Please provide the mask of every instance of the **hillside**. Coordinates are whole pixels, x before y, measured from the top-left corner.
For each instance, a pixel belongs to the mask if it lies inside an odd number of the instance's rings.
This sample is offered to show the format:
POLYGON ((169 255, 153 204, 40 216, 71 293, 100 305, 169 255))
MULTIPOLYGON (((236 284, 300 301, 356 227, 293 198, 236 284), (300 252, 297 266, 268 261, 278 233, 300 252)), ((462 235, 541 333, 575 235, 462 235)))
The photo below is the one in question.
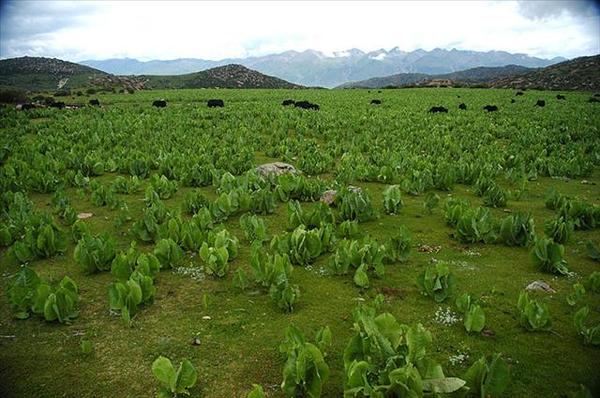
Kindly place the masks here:
POLYGON ((425 74, 405 73, 382 77, 374 78, 362 81, 345 83, 337 88, 376 88, 391 87, 426 86, 440 81, 464 85, 482 84, 488 81, 510 76, 522 75, 532 70, 523 66, 513 65, 508 65, 501 67, 479 67, 451 73, 432 75, 425 74))
POLYGON ((147 88, 165 89, 170 88, 263 88, 275 89, 282 88, 288 89, 297 88, 302 88, 302 86, 296 85, 275 77, 265 75, 261 73, 247 68, 241 65, 232 64, 214 68, 199 72, 184 75, 172 76, 141 76, 140 78, 144 79, 147 88))
POLYGON ((453 49, 449 50, 436 48, 430 51, 419 49, 412 51, 404 51, 396 47, 389 50, 383 49, 367 52, 355 48, 326 54, 317 50, 291 51, 255 57, 210 60, 189 58, 170 60, 152 60, 144 62, 129 58, 81 61, 81 63, 116 75, 172 75, 189 73, 229 64, 239 64, 251 69, 301 85, 308 86, 334 87, 349 81, 360 81, 375 77, 403 73, 436 74, 445 74, 477 67, 501 67, 507 65, 518 65, 531 68, 538 68, 564 61, 564 58, 543 59, 522 54, 514 54, 503 51, 480 52, 453 49))
POLYGON ((92 79, 100 79, 109 75, 102 71, 86 66, 70 62, 52 58, 36 57, 21 57, 3 60, 0 60, 0 87, 8 87, 17 88, 34 91, 49 91, 61 89, 67 89, 78 88, 89 85, 92 79))
POLYGON ((489 84, 490 87, 499 88, 524 88, 550 90, 561 90, 596 91, 600 90, 600 55, 576 58, 572 60, 529 72, 523 75, 506 77, 501 79, 496 79, 489 84))

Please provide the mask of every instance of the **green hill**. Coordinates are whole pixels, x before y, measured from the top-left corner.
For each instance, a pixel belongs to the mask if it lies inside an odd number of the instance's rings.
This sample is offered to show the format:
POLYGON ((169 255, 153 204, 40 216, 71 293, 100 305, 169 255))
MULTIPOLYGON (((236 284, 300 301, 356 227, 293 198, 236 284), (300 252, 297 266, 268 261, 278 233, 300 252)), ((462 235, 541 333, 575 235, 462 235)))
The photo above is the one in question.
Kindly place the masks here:
POLYGON ((138 76, 143 79, 147 88, 167 89, 172 88, 253 88, 286 89, 301 88, 303 87, 278 78, 266 75, 237 64, 231 64, 190 74, 171 76, 138 76))

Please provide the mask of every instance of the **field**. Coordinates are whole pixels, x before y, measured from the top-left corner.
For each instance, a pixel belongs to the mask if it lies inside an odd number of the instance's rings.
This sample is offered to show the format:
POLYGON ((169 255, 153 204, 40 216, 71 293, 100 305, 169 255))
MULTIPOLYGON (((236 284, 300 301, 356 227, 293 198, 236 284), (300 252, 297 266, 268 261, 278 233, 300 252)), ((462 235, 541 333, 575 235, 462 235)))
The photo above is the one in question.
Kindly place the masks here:
MULTIPOLYGON (((600 243, 600 118, 598 103, 587 103, 590 94, 567 92, 565 101, 556 100, 556 92, 527 91, 516 98, 513 90, 441 89, 390 90, 171 90, 97 96, 103 106, 69 110, 45 109, 26 112, 0 109, 0 163, 1 218, 0 397, 152 397, 160 387, 151 370, 155 358, 165 356, 177 364, 187 357, 198 371, 198 383, 189 390, 193 397, 245 397, 255 383, 262 386, 267 397, 285 396, 280 388, 286 356, 278 350, 288 326, 294 324, 312 343, 319 328, 329 326, 332 345, 319 344, 330 371, 321 396, 343 397, 347 371, 344 356, 361 313, 356 307, 368 305, 415 329, 420 322, 432 335, 425 356, 441 365, 446 376, 461 377, 478 358, 500 352, 511 373, 504 397, 563 397, 584 386, 600 395, 600 326, 588 342, 574 324, 574 314, 585 305, 590 309, 586 324, 589 331, 600 322, 600 284, 599 263, 590 257, 590 248, 600 243), (64 323, 48 321, 24 305, 28 319, 16 319, 14 305, 7 294, 12 278, 23 263, 54 285, 67 275, 78 285, 78 315, 64 323), (127 251, 134 240, 140 253, 157 253, 163 269, 145 278, 156 288, 154 297, 133 308, 131 320, 109 305, 109 286, 117 281, 114 256, 127 251), (251 262, 252 253, 290 255, 294 272, 280 272, 280 282, 256 283, 251 262), (546 281, 556 292, 529 291, 528 296, 550 311, 551 324, 519 314, 517 301, 527 285, 536 279, 546 281), (467 331, 454 299, 468 292, 486 314, 483 331, 467 331), (434 300, 417 281, 421 273, 447 267, 455 280, 453 291, 443 283, 434 300), (258 165, 276 161, 289 162, 303 172, 302 177, 263 179, 251 172, 258 165), (106 232, 95 243, 114 239, 115 251, 94 259, 85 257, 85 240, 106 232), (532 256, 532 250, 557 246, 544 235, 564 242, 566 268, 559 253, 547 261, 532 256), (319 112, 279 105, 288 98, 319 103, 319 112), (245 213, 256 213, 266 226, 266 232, 239 223, 245 213), (325 188, 339 190, 332 210, 318 201, 325 188), (350 242, 355 240, 361 256, 358 261, 343 260, 350 242), (205 104, 208 98, 223 98, 225 108, 209 109, 205 104), (184 240, 181 228, 202 225, 194 237, 184 240), (449 114, 430 114, 426 110, 437 105, 449 107, 449 114), (320 248, 302 246, 294 237, 301 234, 320 248), (150 106, 159 97, 169 101, 164 110, 150 106), (572 293, 577 282, 587 291, 581 298, 572 293), (246 229, 265 242, 251 245, 246 229), (499 112, 483 112, 486 104, 497 104, 499 112), (283 234, 304 223, 310 232, 297 228, 293 236, 283 234), (92 217, 75 221, 78 213, 92 213, 92 217), (50 213, 54 221, 38 217, 35 213, 50 213), (533 106, 538 99, 546 99, 545 108, 533 106), (368 104, 373 97, 383 100, 380 106, 368 104), (91 343, 91 352, 82 349, 82 341, 91 343), (362 188, 360 193, 345 188, 350 185, 362 188), (560 224, 551 232, 546 223, 560 224), (292 205, 298 198, 302 212, 292 205), (26 192, 23 198, 8 192, 26 192), (457 110, 463 101, 469 109, 457 110), (28 242, 30 231, 38 238, 28 242)), ((372 355, 369 382, 384 371, 372 355)))

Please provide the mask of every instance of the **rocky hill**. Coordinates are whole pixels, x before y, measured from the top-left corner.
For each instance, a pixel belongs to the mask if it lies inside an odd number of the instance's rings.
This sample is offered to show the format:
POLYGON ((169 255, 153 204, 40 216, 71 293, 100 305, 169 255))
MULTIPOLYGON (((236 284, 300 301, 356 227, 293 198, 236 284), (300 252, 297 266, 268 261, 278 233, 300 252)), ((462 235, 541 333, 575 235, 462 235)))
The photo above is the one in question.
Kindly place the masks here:
POLYGON ((86 66, 53 58, 35 57, 21 57, 10 59, 0 60, 0 87, 8 87, 17 88, 34 91, 41 91, 64 90, 83 87, 90 85, 92 79, 98 79, 109 75, 105 72, 86 66))
POLYGON ((281 88, 288 89, 301 88, 303 87, 275 77, 265 75, 256 71, 247 68, 241 65, 232 64, 206 70, 200 72, 183 75, 171 76, 140 76, 145 82, 146 87, 151 88, 264 88, 277 89, 281 88))
POLYGON ((508 65, 501 67, 479 67, 451 73, 433 75, 409 73, 404 73, 343 84, 338 88, 372 88, 395 87, 427 86, 436 85, 459 85, 463 86, 480 85, 493 80, 509 76, 518 76, 533 70, 526 67, 515 65, 508 65))
POLYGON ((511 76, 494 80, 489 83, 489 87, 500 88, 522 88, 552 90, 567 90, 590 91, 596 91, 600 90, 600 55, 586 57, 581 57, 544 68, 535 70, 518 76, 511 76))

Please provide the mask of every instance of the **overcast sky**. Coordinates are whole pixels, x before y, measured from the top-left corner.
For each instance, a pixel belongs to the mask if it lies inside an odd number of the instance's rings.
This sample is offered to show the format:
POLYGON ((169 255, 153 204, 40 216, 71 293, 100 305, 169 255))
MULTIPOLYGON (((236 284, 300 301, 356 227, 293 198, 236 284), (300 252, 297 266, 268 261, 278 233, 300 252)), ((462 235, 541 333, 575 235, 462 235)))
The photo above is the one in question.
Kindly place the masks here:
POLYGON ((600 53, 600 12, 594 1, 527 1, 407 2, 256 2, 252 1, 234 2, 84 1, 0 1, 0 59, 27 55, 55 57, 73 61, 127 57, 143 60, 158 59, 193 58, 216 59, 251 56, 294 50, 316 49, 327 53, 353 48, 369 51, 397 46, 403 50, 443 48, 484 51, 501 50, 545 57, 563 56, 569 58, 600 53))

